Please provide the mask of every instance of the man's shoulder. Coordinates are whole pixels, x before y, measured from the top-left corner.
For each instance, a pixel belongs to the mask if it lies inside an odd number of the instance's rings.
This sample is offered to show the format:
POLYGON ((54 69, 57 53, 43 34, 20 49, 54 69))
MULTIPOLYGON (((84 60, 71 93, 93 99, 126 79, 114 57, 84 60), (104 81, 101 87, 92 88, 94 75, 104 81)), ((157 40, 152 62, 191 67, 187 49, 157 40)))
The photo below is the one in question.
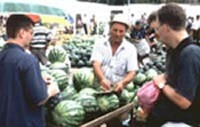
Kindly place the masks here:
POLYGON ((199 44, 193 43, 195 44, 191 44, 184 48, 183 50, 183 54, 189 54, 191 57, 191 55, 195 55, 195 54, 199 56, 200 56, 200 44, 199 44))
POLYGON ((109 42, 107 38, 99 38, 95 40, 95 45, 102 46, 109 42))
POLYGON ((37 62, 37 59, 35 58, 36 57, 31 54, 24 52, 23 53, 22 52, 20 56, 22 56, 18 59, 20 59, 20 64, 23 64, 27 66, 31 66, 37 62))
POLYGON ((133 44, 129 41, 125 39, 124 42, 125 42, 125 46, 127 49, 131 49, 136 50, 136 49, 134 45, 135 44, 133 44))

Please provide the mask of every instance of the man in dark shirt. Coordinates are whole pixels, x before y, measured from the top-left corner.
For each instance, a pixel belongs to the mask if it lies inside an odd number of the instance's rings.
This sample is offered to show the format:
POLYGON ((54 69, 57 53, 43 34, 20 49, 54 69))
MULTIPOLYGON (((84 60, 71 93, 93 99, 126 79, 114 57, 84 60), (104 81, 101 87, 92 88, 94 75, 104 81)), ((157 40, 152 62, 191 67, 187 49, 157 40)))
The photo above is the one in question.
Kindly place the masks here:
POLYGON ((200 112, 200 101, 199 103, 200 97, 200 62, 200 49, 197 45, 193 44, 187 32, 185 27, 186 17, 184 10, 178 5, 173 3, 169 3, 157 11, 157 25, 155 30, 158 35, 158 40, 163 43, 168 47, 167 59, 166 64, 166 73, 158 76, 154 78, 155 84, 161 89, 161 93, 160 97, 155 105, 151 111, 147 119, 146 126, 144 127, 160 127, 163 125, 167 125, 171 127, 176 126, 181 126, 183 125, 189 127, 189 126, 196 127, 198 124, 198 116, 200 112))
POLYGON ((54 84, 49 84, 47 87, 41 75, 38 62, 36 58, 29 54, 25 52, 25 49, 30 42, 32 38, 33 28, 33 24, 32 20, 27 17, 23 15, 11 15, 8 19, 6 26, 7 34, 9 38, 8 42, 0 53, 0 99, 0 127, 45 127, 44 113, 42 108, 42 104, 44 104, 48 98, 53 96, 59 92, 58 87, 54 84))
POLYGON ((146 35, 144 27, 141 21, 136 21, 135 26, 132 28, 130 36, 132 37, 130 38, 132 38, 139 41, 141 39, 145 38, 145 33, 146 35))

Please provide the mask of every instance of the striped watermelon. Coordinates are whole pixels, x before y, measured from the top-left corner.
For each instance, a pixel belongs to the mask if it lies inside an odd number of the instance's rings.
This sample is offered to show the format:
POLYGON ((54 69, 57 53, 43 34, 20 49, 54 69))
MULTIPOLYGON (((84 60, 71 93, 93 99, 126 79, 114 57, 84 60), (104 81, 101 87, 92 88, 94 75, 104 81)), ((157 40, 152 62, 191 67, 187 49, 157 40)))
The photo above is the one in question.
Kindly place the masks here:
POLYGON ((56 105, 55 109, 52 111, 53 119, 57 126, 58 125, 60 127, 77 127, 81 124, 83 123, 84 119, 85 113, 84 109, 82 105, 75 101, 69 100, 64 100, 62 101, 56 105))
POLYGON ((135 95, 135 92, 130 92, 126 89, 123 89, 119 97, 120 103, 120 105, 124 105, 130 103, 133 99, 135 95))
POLYGON ((62 99, 65 100, 72 100, 77 98, 78 94, 76 90, 73 86, 69 85, 61 92, 62 99))
POLYGON ((119 100, 117 96, 118 95, 112 94, 109 94, 105 95, 101 95, 97 96, 97 101, 101 112, 108 112, 118 108, 119 106, 119 100))
POLYGON ((52 64, 48 67, 52 70, 57 69, 59 69, 65 71, 67 74, 69 72, 69 68, 65 63, 61 62, 56 62, 52 64))
POLYGON ((93 71, 91 68, 82 68, 78 70, 73 74, 73 83, 75 88, 79 91, 84 88, 91 87, 89 88, 94 88, 94 77, 95 79, 93 71))
POLYGON ((68 58, 67 53, 64 49, 63 47, 59 46, 55 46, 49 51, 48 58, 51 63, 60 62, 65 62, 66 58, 68 58))
POLYGON ((79 94, 78 98, 75 100, 78 102, 83 106, 86 113, 93 113, 98 111, 99 109, 97 102, 95 97, 91 95, 83 95, 79 94))
POLYGON ((85 88, 80 91, 79 92, 80 95, 93 95, 98 92, 94 89, 92 88, 85 88))
POLYGON ((69 78, 65 71, 61 70, 57 69, 59 70, 51 70, 51 74, 55 79, 56 80, 61 91, 64 90, 69 83, 69 78))
POLYGON ((143 84, 146 80, 146 75, 140 72, 138 72, 135 77, 134 80, 134 84, 139 85, 139 86, 143 85, 143 84))

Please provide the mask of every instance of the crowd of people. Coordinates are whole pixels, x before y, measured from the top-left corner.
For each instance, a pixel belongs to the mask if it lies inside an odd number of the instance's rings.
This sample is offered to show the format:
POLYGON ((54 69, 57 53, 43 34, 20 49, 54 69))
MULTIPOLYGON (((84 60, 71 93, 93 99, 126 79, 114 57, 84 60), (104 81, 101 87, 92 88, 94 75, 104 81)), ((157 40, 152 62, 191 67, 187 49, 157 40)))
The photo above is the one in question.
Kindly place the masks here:
POLYGON ((78 14, 77 13, 76 18, 75 26, 76 32, 75 30, 76 34, 81 35, 96 35, 98 30, 97 29, 97 23, 95 15, 91 15, 93 16, 90 18, 86 15, 88 14, 82 14, 84 15, 78 14))

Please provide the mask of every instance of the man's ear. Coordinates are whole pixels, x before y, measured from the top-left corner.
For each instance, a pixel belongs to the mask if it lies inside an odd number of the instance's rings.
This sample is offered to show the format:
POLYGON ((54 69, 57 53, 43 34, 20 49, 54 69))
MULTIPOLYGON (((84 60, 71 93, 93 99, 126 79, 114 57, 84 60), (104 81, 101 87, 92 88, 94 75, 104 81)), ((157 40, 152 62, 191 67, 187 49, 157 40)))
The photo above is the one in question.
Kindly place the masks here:
POLYGON ((168 32, 172 30, 170 26, 166 24, 163 24, 164 29, 168 32))
POLYGON ((25 30, 24 29, 20 29, 17 35, 19 38, 24 38, 25 32, 25 30))

